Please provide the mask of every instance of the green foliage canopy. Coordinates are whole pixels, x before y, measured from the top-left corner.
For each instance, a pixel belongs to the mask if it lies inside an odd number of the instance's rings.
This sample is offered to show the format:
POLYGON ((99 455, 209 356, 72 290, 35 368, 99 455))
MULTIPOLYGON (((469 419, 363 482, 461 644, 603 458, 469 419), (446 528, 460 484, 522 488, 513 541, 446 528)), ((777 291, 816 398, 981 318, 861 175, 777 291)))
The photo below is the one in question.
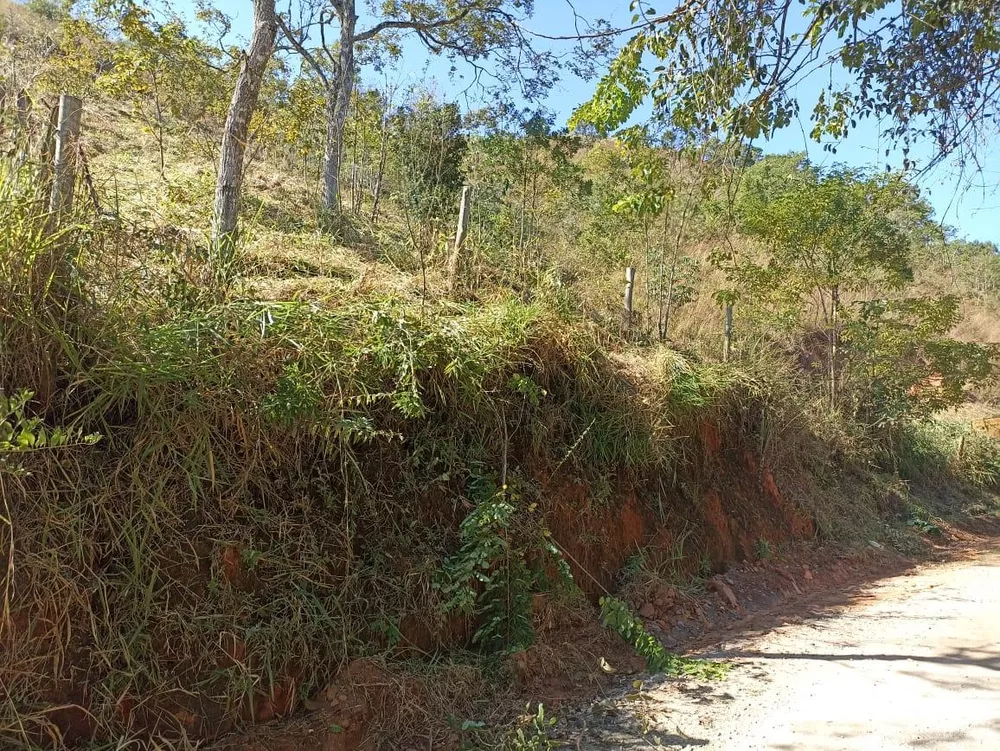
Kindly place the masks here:
POLYGON ((669 13, 661 14, 643 0, 632 0, 637 29, 596 89, 594 97, 576 112, 575 122, 592 124, 605 133, 621 127, 646 103, 651 104, 655 117, 691 138, 755 139, 769 137, 811 106, 812 139, 842 139, 863 121, 874 121, 890 141, 901 143, 906 155, 913 143, 927 141, 935 145, 937 159, 952 154, 975 157, 1000 112, 1000 7, 992 0, 847 0, 838 3, 825 0, 764 0, 754 3, 733 3, 722 0, 686 0, 669 13), (817 68, 824 71, 826 79, 815 102, 802 101, 798 83, 817 68), (845 86, 835 70, 843 71, 849 80, 845 86), (645 63, 652 59, 656 66, 649 72, 645 63))
MULTIPOLYGON (((758 297, 791 296, 790 302, 797 305, 799 296, 816 292, 833 294, 874 284, 883 289, 899 289, 914 278, 910 265, 910 241, 893 219, 893 211, 912 199, 906 183, 898 176, 869 176, 843 168, 824 174, 797 155, 766 158, 745 173, 734 207, 734 216, 741 233, 758 241, 765 255, 739 256, 733 249, 718 251, 712 260, 726 269, 737 290, 758 297)), ((825 308, 828 324, 833 310, 825 308)))

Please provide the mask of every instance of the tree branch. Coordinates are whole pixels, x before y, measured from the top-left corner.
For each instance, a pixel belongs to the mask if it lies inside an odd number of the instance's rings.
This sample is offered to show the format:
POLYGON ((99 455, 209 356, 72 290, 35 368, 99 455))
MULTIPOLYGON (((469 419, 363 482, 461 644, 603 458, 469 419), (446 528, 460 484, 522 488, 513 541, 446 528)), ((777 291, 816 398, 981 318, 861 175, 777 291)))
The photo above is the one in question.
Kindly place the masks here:
POLYGON ((702 4, 699 0, 689 0, 671 12, 663 15, 648 19, 629 27, 606 29, 590 33, 570 35, 550 35, 534 31, 517 23, 518 28, 526 34, 537 38, 554 41, 571 41, 615 37, 624 34, 658 26, 674 20, 687 13, 693 8, 702 4))
POLYGON ((330 89, 330 82, 328 77, 322 67, 313 55, 307 50, 303 44, 288 27, 280 13, 277 18, 279 27, 294 49, 308 62, 322 82, 325 88, 330 89))
POLYGON ((329 48, 326 39, 325 29, 327 20, 325 16, 325 12, 321 12, 319 22, 320 35, 321 39, 321 46, 323 50, 334 69, 338 68, 338 62, 334 57, 329 48))
POLYGON ((384 31, 391 29, 411 30, 426 33, 432 30, 444 27, 456 25, 466 18, 474 8, 470 6, 463 9, 454 15, 434 22, 420 22, 413 18, 405 20, 391 20, 380 22, 370 29, 359 33, 354 37, 357 42, 368 41, 384 31))

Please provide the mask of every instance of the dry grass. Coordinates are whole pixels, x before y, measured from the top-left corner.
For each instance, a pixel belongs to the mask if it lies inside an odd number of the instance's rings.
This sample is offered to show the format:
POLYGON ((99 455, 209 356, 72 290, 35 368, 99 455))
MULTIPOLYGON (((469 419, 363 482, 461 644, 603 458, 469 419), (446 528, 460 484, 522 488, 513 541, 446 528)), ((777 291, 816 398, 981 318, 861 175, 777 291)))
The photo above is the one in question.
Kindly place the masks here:
POLYGON ((957 339, 965 341, 996 344, 1000 344, 1000 306, 994 301, 987 303, 969 300, 964 302, 962 308, 962 320, 952 333, 957 339))
MULTIPOLYGON (((103 300, 80 328, 60 329, 56 334, 58 372, 49 412, 104 436, 99 447, 32 456, 29 475, 4 483, 17 553, 8 580, 16 594, 0 665, 9 700, 0 710, 3 735, 28 742, 58 731, 115 738, 132 733, 178 739, 204 737, 235 723, 282 714, 330 684, 339 668, 359 658, 389 658, 403 647, 427 654, 463 643, 465 631, 445 629, 433 577, 453 549, 470 478, 508 473, 523 485, 523 503, 549 504, 527 468, 535 464, 599 483, 621 472, 668 474, 690 489, 709 476, 699 460, 699 422, 725 419, 723 430, 754 446, 760 429, 740 411, 757 402, 768 412, 767 384, 694 364, 665 348, 654 358, 624 355, 628 370, 606 357, 586 325, 510 299, 472 307, 342 291, 304 303, 170 303, 176 292, 169 264, 151 276, 144 235, 125 235, 81 256, 86 278, 103 300), (52 706, 81 706, 54 716, 52 706)), ((419 718, 444 735, 441 713, 469 691, 488 697, 482 665, 470 664, 452 686, 405 684, 416 700, 401 714, 375 712, 410 726, 419 718)), ((20 357, 5 338, 0 351, 11 365, 20 357)), ((9 338, 29 322, 18 317, 3 332, 9 338)), ((4 388, 22 386, 5 380, 25 368, 4 367, 4 388)), ((565 664, 590 663, 583 652, 565 664)))

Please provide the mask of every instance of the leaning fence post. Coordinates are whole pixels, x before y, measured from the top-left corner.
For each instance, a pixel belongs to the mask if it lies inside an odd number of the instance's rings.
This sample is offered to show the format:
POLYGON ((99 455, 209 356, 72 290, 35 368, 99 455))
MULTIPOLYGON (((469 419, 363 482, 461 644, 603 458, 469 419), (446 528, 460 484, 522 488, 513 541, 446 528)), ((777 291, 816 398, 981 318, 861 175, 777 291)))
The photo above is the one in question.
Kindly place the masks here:
POLYGON ((471 211, 471 197, 472 187, 466 184, 462 190, 459 214, 455 240, 448 266, 448 292, 453 293, 457 286, 460 262, 460 256, 468 233, 471 211))
POLYGON ((58 222, 59 218, 72 210, 76 173, 76 165, 79 139, 81 127, 82 103, 79 98, 66 94, 61 94, 59 99, 53 163, 53 182, 49 208, 54 222, 58 222))

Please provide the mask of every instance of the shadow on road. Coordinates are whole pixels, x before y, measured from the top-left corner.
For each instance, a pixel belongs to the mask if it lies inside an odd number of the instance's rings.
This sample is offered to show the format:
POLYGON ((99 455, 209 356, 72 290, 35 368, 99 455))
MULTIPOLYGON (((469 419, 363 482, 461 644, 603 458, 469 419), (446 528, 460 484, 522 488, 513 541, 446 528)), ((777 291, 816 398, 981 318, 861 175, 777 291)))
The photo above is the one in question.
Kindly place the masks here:
POLYGON ((702 655, 708 659, 795 660, 825 661, 836 662, 871 661, 903 662, 908 661, 983 668, 987 670, 1000 671, 1000 653, 983 652, 982 650, 973 650, 957 649, 943 655, 909 654, 808 653, 789 653, 742 650, 722 650, 706 652, 702 655), (986 656, 977 656, 973 653, 981 653, 986 656))

